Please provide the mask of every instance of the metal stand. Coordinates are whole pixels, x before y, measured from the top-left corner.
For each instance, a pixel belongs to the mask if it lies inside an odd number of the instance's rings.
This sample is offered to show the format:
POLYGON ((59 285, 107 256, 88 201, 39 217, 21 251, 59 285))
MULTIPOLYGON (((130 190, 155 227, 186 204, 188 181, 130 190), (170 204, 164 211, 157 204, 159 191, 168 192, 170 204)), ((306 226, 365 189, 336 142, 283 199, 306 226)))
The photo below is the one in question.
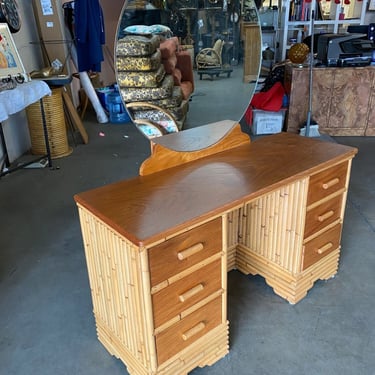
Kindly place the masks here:
POLYGON ((42 118, 43 130, 46 148, 46 154, 27 162, 22 163, 14 167, 10 168, 10 164, 8 151, 3 130, 2 123, 0 123, 0 138, 2 147, 4 151, 5 156, 4 160, 5 168, 2 166, 1 170, 0 177, 4 176, 29 165, 42 160, 43 159, 47 158, 48 162, 48 167, 52 168, 52 161, 50 149, 49 145, 48 132, 44 110, 43 99, 40 99, 39 102, 40 102, 42 118))

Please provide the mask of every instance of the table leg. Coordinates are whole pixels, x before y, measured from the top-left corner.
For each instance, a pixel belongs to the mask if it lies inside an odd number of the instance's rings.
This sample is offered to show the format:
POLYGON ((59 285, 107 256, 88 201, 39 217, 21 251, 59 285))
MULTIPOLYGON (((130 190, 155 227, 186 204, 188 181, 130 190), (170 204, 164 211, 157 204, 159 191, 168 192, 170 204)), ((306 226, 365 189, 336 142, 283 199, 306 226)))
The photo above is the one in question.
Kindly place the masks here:
MULTIPOLYGON (((4 163, 6 168, 1 168, 0 173, 0 177, 25 167, 35 162, 39 161, 43 158, 39 156, 39 157, 28 162, 19 164, 18 166, 9 169, 10 165, 9 157, 4 135, 2 123, 0 123, 0 140, 4 154, 4 163)), ((49 143, 48 134, 48 130, 45 116, 44 107, 42 99, 40 99, 41 113, 42 117, 42 121, 44 136, 46 148, 46 154, 42 157, 47 157, 48 165, 51 169, 52 165, 52 161, 49 143)))
POLYGON ((5 140, 5 138, 3 130, 2 123, 0 123, 0 135, 2 148, 4 152, 5 160, 4 160, 6 168, 10 166, 9 157, 5 140))
POLYGON ((52 167, 52 161, 49 143, 48 134, 48 130, 46 122, 45 113, 44 108, 43 99, 40 99, 41 112, 42 118, 43 129, 45 141, 47 155, 48 165, 50 167, 52 167))

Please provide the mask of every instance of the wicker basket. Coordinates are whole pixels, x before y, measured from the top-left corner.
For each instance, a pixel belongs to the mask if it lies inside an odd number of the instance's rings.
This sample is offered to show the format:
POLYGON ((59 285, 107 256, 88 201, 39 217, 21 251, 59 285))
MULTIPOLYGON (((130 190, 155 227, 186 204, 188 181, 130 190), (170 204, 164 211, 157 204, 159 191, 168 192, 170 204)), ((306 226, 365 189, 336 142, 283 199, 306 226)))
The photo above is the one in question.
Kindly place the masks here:
MULTIPOLYGON (((68 145, 67 133, 62 96, 62 88, 54 88, 51 95, 43 98, 43 103, 51 155, 52 158, 57 158, 66 156, 72 154, 72 148, 68 145)), ((32 154, 41 155, 46 154, 45 140, 43 128, 43 121, 40 102, 39 101, 27 107, 26 111, 28 119, 28 123, 31 142, 31 150, 32 154)))

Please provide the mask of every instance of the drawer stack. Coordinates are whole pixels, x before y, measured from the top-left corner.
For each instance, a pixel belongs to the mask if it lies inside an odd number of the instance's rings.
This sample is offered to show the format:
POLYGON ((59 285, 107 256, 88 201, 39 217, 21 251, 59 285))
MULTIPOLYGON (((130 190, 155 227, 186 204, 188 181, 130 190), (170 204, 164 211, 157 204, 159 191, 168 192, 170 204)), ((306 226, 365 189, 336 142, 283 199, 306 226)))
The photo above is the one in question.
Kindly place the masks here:
POLYGON ((346 161, 340 164, 330 167, 294 183, 274 191, 246 204, 240 213, 241 221, 239 228, 239 238, 236 250, 236 268, 245 274, 262 275, 268 284, 273 288, 274 292, 294 304, 306 296, 308 290, 312 288, 315 281, 319 279, 327 279, 333 276, 337 271, 340 252, 340 241, 350 169, 350 161, 346 161))
POLYGON ((80 218, 85 247, 98 338, 110 353, 121 359, 126 365, 130 375, 184 375, 195 368, 213 364, 229 352, 229 333, 226 309, 226 259, 224 255, 222 221, 221 217, 188 230, 173 237, 159 241, 148 248, 138 247, 114 231, 99 219, 83 208, 79 207, 80 218))
POLYGON ((228 347, 227 339, 222 340, 222 334, 217 335, 216 339, 210 336, 210 346, 205 337, 210 332, 221 326, 226 325, 226 301, 224 297, 226 285, 223 269, 225 265, 223 261, 222 240, 222 230, 221 217, 168 240, 149 249, 148 253, 150 272, 153 317, 157 359, 158 365, 168 363, 169 369, 174 364, 181 369, 181 359, 179 354, 186 349, 192 351, 198 357, 204 355, 214 347, 212 355, 217 359, 226 354, 228 347), (211 345, 214 340, 218 341, 216 345, 211 345), (216 351, 220 352, 221 356, 217 357, 216 351))
POLYGON ((306 269, 320 260, 332 252, 339 251, 345 201, 348 169, 348 161, 337 166, 332 167, 310 177, 308 194, 303 248, 302 271, 306 269))

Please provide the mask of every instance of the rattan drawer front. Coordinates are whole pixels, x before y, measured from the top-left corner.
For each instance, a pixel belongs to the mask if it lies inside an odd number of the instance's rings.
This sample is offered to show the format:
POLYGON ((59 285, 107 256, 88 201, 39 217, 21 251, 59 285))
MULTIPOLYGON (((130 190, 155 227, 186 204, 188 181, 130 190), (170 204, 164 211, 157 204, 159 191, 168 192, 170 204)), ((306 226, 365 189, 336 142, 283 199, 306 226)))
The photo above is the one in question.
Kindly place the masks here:
POLYGON ((342 199, 343 199, 342 194, 327 201, 308 211, 306 217, 305 230, 305 234, 304 238, 307 238, 316 232, 333 223, 340 218, 341 213, 342 199))
POLYGON ((331 194, 342 189, 346 186, 346 180, 347 174, 348 164, 349 163, 345 162, 327 169, 310 177, 309 190, 308 192, 307 205, 308 206, 313 203, 318 201, 331 194))
POLYGON ((171 319, 177 316, 183 311, 189 308, 201 300, 207 297, 221 288, 221 260, 218 260, 198 270, 192 274, 176 282, 152 296, 154 316, 154 326, 157 328, 171 319))
POLYGON ((151 286, 155 286, 173 276, 209 257, 221 251, 222 249, 222 229, 221 218, 216 219, 204 224, 187 232, 172 238, 154 247, 149 250, 149 260, 151 276, 151 286))
POLYGON ((340 246, 341 228, 341 224, 337 224, 337 225, 323 233, 317 237, 313 239, 304 245, 304 252, 302 266, 302 270, 304 270, 321 259, 322 258, 338 248, 340 246))
POLYGON ((156 337, 157 356, 159 365, 188 346, 192 344, 199 338, 222 323, 222 298, 220 297, 215 299, 193 313, 159 334, 156 337))

